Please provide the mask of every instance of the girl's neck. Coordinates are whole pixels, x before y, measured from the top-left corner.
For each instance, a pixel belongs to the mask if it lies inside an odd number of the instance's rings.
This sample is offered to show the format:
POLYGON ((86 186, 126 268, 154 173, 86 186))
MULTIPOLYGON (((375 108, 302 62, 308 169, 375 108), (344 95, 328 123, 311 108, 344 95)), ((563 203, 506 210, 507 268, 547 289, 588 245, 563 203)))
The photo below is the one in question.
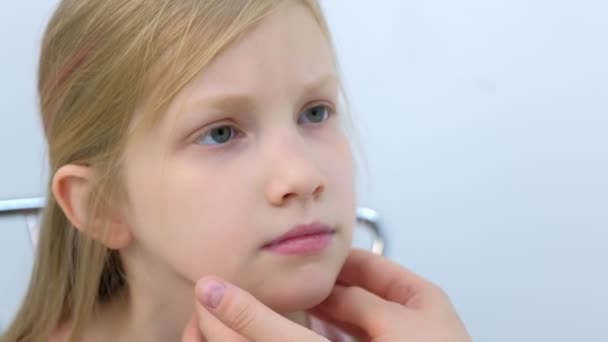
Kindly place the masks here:
POLYGON ((165 303, 161 297, 156 301, 144 300, 135 295, 117 299, 101 308, 96 316, 89 325, 92 336, 100 336, 99 341, 148 341, 152 342, 159 341, 179 341, 184 328, 193 311, 192 302, 184 303, 165 303))

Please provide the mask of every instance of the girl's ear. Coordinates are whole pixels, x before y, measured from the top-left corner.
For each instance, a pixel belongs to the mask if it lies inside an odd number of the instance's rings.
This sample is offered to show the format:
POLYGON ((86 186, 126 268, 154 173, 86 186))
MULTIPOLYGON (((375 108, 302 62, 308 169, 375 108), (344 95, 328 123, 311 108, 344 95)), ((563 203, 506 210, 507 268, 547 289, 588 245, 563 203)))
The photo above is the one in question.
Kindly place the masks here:
POLYGON ((113 249, 120 249, 129 245, 132 239, 132 235, 128 226, 121 217, 107 217, 105 220, 100 218, 90 220, 87 205, 88 198, 92 189, 94 173, 91 167, 87 166, 72 164, 67 164, 58 169, 54 175, 52 181, 51 190, 57 202, 72 225, 83 233, 100 242, 108 248, 113 249), (92 227, 85 227, 86 222, 91 222, 92 227))

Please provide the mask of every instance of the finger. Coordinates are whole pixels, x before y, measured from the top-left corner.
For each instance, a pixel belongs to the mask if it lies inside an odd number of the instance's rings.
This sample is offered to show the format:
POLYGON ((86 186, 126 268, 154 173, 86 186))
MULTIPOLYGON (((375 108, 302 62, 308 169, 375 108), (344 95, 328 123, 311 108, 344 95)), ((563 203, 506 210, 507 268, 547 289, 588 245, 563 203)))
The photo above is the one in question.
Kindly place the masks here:
POLYGON ((180 341, 183 342, 205 342, 202 335, 195 316, 193 316, 188 322, 184 330, 182 337, 180 341))
MULTIPOLYGON (((353 338, 357 341, 367 341, 369 338, 368 334, 362 329, 354 325, 336 320, 327 314, 324 310, 319 307, 315 307, 307 311, 311 317, 311 325, 312 323, 311 330, 320 331, 314 327, 314 323, 312 321, 316 319, 318 321, 322 322, 321 324, 329 325, 331 328, 335 328, 341 332, 348 334, 352 338, 353 338)), ((330 340, 340 340, 337 338, 333 339, 331 337, 330 340)))
POLYGON ((345 285, 361 287, 389 301, 399 303, 410 308, 415 308, 426 304, 426 302, 432 301, 438 287, 416 274, 397 264, 390 261, 383 257, 364 250, 356 249, 352 249, 338 277, 338 283, 345 285))
POLYGON ((314 309, 314 313, 334 323, 348 332, 356 336, 362 335, 372 337, 381 335, 388 323, 396 315, 396 309, 407 310, 398 304, 389 302, 370 292, 359 287, 347 287, 336 285, 327 299, 314 309))
POLYGON ((292 341, 328 341, 328 340, 278 314, 260 302, 247 292, 231 284, 216 278, 207 277, 198 282, 196 287, 197 297, 200 302, 207 310, 227 327, 246 338, 253 341, 275 342, 292 341))
POLYGON ((250 342, 245 338, 225 325, 206 309, 197 301, 196 306, 197 325, 196 327, 200 334, 204 337, 203 341, 211 341, 209 342, 218 341, 243 342, 250 342))

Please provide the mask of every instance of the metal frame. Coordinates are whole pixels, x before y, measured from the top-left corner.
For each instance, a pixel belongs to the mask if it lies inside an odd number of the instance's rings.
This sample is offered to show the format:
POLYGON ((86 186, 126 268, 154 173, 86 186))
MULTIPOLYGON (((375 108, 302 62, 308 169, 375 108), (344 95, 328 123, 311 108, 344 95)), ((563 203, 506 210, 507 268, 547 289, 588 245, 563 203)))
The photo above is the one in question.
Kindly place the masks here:
MULTIPOLYGON (((372 246, 372 252, 382 255, 386 253, 386 241, 377 212, 369 208, 361 207, 357 209, 357 222, 365 227, 373 235, 374 239, 372 246)), ((34 210, 38 210, 43 208, 45 201, 44 197, 35 197, 31 198, 27 198, 6 200, 0 200, 0 216, 21 213, 30 213, 34 210)))
POLYGON ((23 211, 36 210, 41 209, 44 205, 45 199, 41 197, 37 197, 33 198, 12 199, 8 200, 0 200, 0 215, 12 214, 23 211))
POLYGON ((359 207, 361 208, 357 208, 357 221, 368 229, 373 236, 374 240, 372 246, 372 252, 383 256, 386 252, 386 237, 384 236, 384 232, 381 225, 378 213, 372 209, 364 207, 359 207))

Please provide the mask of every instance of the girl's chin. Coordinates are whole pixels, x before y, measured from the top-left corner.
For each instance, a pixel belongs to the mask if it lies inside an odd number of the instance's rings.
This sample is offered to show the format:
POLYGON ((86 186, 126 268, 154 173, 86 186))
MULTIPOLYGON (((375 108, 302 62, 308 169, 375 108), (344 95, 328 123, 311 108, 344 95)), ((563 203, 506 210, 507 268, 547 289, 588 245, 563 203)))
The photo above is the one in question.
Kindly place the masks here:
POLYGON ((307 281, 291 282, 277 282, 272 285, 257 289, 253 293, 261 302, 275 311, 281 313, 289 313, 307 310, 316 306, 328 297, 334 285, 335 279, 326 276, 321 279, 311 279, 307 281))

